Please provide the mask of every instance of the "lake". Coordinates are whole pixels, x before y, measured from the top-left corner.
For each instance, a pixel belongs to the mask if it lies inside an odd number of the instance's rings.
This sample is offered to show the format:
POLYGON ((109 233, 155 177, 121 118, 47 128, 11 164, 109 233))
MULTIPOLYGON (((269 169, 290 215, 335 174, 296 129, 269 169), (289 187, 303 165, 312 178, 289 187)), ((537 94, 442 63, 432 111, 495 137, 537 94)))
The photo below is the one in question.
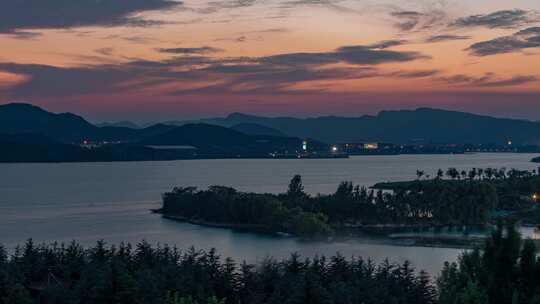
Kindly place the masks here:
POLYGON ((528 154, 483 154, 444 155, 357 156, 346 159, 332 159, 196 160, 161 162, 91 163, 39 164, 0 164, 0 242, 11 249, 29 238, 41 242, 77 240, 85 245, 90 245, 102 238, 110 244, 116 244, 122 241, 136 243, 144 239, 152 243, 168 244, 183 248, 194 246, 199 249, 217 248, 221 256, 229 256, 238 261, 256 262, 268 256, 279 258, 286 257, 292 252, 297 252, 304 256, 332 255, 338 252, 346 256, 360 256, 378 261, 385 259, 398 262, 409 260, 418 268, 437 275, 445 261, 455 261, 461 250, 439 248, 405 247, 370 243, 365 240, 347 240, 331 242, 307 242, 291 238, 272 237, 197 226, 165 220, 148 210, 160 206, 160 194, 177 186, 193 186, 204 187, 215 184, 235 187, 241 190, 259 192, 284 192, 293 175, 301 173, 306 190, 312 194, 333 192, 341 181, 349 180, 361 185, 370 186, 377 182, 414 179, 416 169, 425 170, 427 174, 435 174, 438 168, 455 167, 459 169, 494 167, 501 167, 532 170, 539 166, 528 161, 536 155, 528 154))

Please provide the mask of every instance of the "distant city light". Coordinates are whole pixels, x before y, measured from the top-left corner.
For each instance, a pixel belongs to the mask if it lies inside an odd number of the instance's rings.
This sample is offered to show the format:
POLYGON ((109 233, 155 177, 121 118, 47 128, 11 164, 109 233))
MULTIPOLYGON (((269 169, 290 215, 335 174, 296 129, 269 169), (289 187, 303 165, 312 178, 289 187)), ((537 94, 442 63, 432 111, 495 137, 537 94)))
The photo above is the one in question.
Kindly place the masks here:
POLYGON ((332 152, 337 152, 338 151, 338 147, 336 146, 332 146, 332 152))
POLYGON ((509 146, 513 144, 511 140, 510 139, 507 143, 509 146))
POLYGON ((532 194, 532 199, 535 201, 537 201, 540 197, 537 193, 533 193, 535 194, 532 194))
POLYGON ((307 151, 307 144, 308 144, 306 140, 304 140, 302 146, 303 151, 307 151))
POLYGON ((370 150, 374 150, 378 149, 378 143, 367 143, 365 144, 364 145, 364 149, 370 150))

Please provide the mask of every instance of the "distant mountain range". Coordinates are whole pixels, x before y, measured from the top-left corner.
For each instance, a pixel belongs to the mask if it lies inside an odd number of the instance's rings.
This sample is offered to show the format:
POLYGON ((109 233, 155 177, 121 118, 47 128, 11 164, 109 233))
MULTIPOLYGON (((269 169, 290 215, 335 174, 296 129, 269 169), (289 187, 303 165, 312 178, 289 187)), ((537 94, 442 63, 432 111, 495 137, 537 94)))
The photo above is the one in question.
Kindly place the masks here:
POLYGON ((98 127, 88 122, 80 116, 70 113, 55 114, 29 104, 13 103, 12 104, 0 105, 0 133, 9 134, 18 134, 22 133, 33 134, 40 134, 60 142, 67 143, 80 143, 86 140, 97 141, 135 141, 140 140, 160 134, 175 127, 168 125, 158 124, 142 129, 135 129, 124 127, 98 127))
POLYGON ((91 124, 81 117, 71 113, 55 114, 29 104, 0 104, 0 133, 11 134, 30 133, 43 135, 62 143, 79 143, 85 140, 157 143, 196 144, 202 147, 251 144, 262 137, 273 138, 293 138, 297 141, 302 138, 310 138, 329 143, 386 142, 400 144, 425 143, 472 144, 503 144, 511 141, 515 144, 540 144, 540 122, 489 117, 467 113, 426 108, 398 111, 382 111, 377 116, 345 117, 323 117, 302 119, 286 117, 271 118, 235 113, 223 118, 211 118, 188 122, 170 122, 137 129, 135 124, 127 122, 109 123, 101 127, 91 124), (219 126, 223 128, 212 128, 208 125, 219 126))
POLYGON ((503 144, 511 141, 516 144, 540 144, 540 122, 492 117, 460 112, 426 108, 420 108, 415 110, 389 111, 382 111, 377 116, 345 117, 323 117, 302 119, 286 117, 271 118, 235 113, 223 118, 204 119, 200 122, 229 127, 241 124, 252 124, 271 128, 290 136, 305 138, 314 138, 325 142, 336 143, 359 142, 387 142, 400 144, 427 143, 472 144, 503 144))
POLYGON ((287 137, 288 135, 284 133, 273 128, 257 124, 249 123, 239 123, 241 124, 234 125, 230 127, 232 129, 241 132, 245 134, 252 135, 274 136, 275 137, 287 137))
POLYGON ((166 132, 148 139, 143 142, 148 145, 166 145, 170 146, 175 145, 186 145, 204 148, 231 146, 244 146, 250 144, 254 139, 249 135, 227 128, 219 126, 206 124, 188 124, 182 126, 176 127, 166 132))
POLYGON ((142 127, 130 121, 120 121, 118 122, 105 122, 94 124, 98 127, 119 127, 135 129, 139 129, 142 127))
POLYGON ((199 158, 268 157, 270 153, 300 150, 302 139, 284 136, 279 132, 267 127, 245 124, 231 128, 205 123, 188 124, 179 126, 159 124, 140 129, 109 126, 99 127, 88 122, 81 117, 70 113, 56 114, 48 112, 38 107, 26 104, 9 104, 0 106, 0 162, 49 162, 72 161, 115 161, 184 159, 199 158), (177 146, 189 146, 196 149, 184 149, 177 146))
MULTIPOLYGON (((279 152, 300 150, 302 142, 301 138, 281 136, 261 135, 250 135, 233 129, 215 125, 201 123, 197 124, 188 124, 174 128, 162 134, 150 138, 141 142, 143 144, 149 146, 191 146, 195 147, 200 151, 197 153, 213 154, 220 153, 225 154, 254 155, 268 155, 269 152, 280 151, 279 152)), ((313 143, 320 146, 324 146, 324 143, 313 143)))

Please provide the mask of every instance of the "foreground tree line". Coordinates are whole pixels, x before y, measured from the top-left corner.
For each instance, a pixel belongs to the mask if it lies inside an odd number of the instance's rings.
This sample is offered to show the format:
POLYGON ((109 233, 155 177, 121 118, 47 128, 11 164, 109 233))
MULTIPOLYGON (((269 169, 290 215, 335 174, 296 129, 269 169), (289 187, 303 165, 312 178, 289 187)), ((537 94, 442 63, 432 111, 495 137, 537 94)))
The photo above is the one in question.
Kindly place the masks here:
POLYGON ((483 248, 464 253, 457 263, 446 263, 440 275, 434 281, 424 272, 418 272, 407 262, 396 264, 385 261, 379 265, 361 258, 346 258, 341 255, 303 259, 296 254, 279 262, 269 258, 255 265, 244 263, 238 264, 229 259, 222 259, 215 251, 179 250, 168 246, 154 247, 145 242, 135 245, 108 246, 99 241, 94 247, 86 249, 75 243, 68 245, 36 245, 30 241, 10 255, 0 245, 0 304, 196 304, 294 304, 351 304, 356 303, 389 304, 540 304, 540 263, 534 243, 530 240, 523 242, 512 224, 504 228, 499 225, 483 248))
POLYGON ((3 248, 0 252, 0 304, 7 304, 155 304, 205 304, 310 303, 396 303, 425 304, 436 303, 436 291, 427 274, 423 272, 417 274, 408 262, 399 265, 387 262, 377 265, 361 258, 347 259, 339 255, 329 258, 302 259, 296 254, 282 261, 267 259, 257 265, 237 264, 229 259, 221 259, 214 249, 206 252, 192 249, 183 252, 171 247, 155 247, 143 242, 133 248, 129 245, 107 246, 102 242, 89 249, 83 249, 80 245, 73 243, 68 246, 58 245, 36 245, 30 241, 9 257, 3 248))
POLYGON ((463 254, 456 263, 446 263, 437 281, 439 300, 439 304, 540 304, 540 261, 537 255, 537 248, 532 240, 522 240, 514 225, 499 225, 485 244, 483 248, 473 250, 463 254))
POLYGON ((278 194, 262 194, 242 192, 230 187, 212 186, 205 190, 200 190, 194 187, 178 187, 164 194, 161 212, 168 217, 205 224, 222 225, 226 227, 264 230, 274 232, 285 232, 298 235, 324 235, 346 228, 385 224, 389 225, 460 226, 484 225, 490 221, 495 210, 521 210, 533 206, 527 194, 540 190, 540 177, 530 172, 513 170, 477 169, 461 173, 455 169, 448 169, 446 179, 445 174, 441 169, 433 178, 426 177, 422 171, 417 172, 417 180, 406 182, 381 184, 375 185, 378 190, 355 186, 350 182, 342 182, 333 194, 312 196, 305 193, 301 177, 297 175, 291 181, 286 193, 278 194))

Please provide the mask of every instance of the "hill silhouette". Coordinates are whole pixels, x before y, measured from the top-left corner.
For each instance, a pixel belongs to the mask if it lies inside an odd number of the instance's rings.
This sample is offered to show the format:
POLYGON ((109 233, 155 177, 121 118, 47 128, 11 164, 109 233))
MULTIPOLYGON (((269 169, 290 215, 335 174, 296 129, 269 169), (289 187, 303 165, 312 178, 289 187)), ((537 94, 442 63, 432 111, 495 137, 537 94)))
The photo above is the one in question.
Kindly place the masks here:
POLYGON ((135 129, 123 127, 98 127, 90 123, 80 116, 70 113, 65 113, 57 114, 46 111, 39 107, 33 105, 21 103, 10 103, 12 104, 0 105, 0 132, 7 134, 40 134, 60 142, 67 143, 79 143, 85 140, 98 141, 134 141, 139 140, 162 133, 172 128, 171 126, 160 124, 141 129, 135 129))
POLYGON ((191 146, 197 148, 200 153, 213 154, 217 153, 234 154, 249 156, 262 156, 275 151, 294 151, 300 149, 302 140, 298 138, 262 135, 249 135, 233 129, 215 125, 201 123, 197 124, 188 124, 176 127, 162 134, 146 139, 140 144, 152 146, 191 146))
POLYGON ((272 137, 274 142, 280 137, 311 138, 319 141, 331 143, 364 142, 372 141, 405 144, 417 143, 472 144, 504 144, 511 140, 514 144, 540 145, 540 122, 492 117, 461 112, 424 108, 414 110, 384 111, 375 116, 345 117, 330 116, 304 119, 287 117, 265 117, 236 113, 223 118, 202 119, 194 123, 177 122, 177 126, 169 124, 159 124, 141 129, 121 127, 96 127, 81 117, 71 113, 55 114, 29 104, 0 104, 0 132, 8 134, 30 133, 43 135, 64 143, 79 143, 86 139, 99 141, 144 142, 156 141, 161 142, 171 141, 184 143, 195 142, 202 147, 253 144, 253 137, 267 136, 272 137), (231 130, 212 128, 208 125, 225 127, 231 130), (194 127, 200 122, 207 126, 194 127))
POLYGON ((139 129, 142 128, 138 125, 130 121, 120 121, 118 122, 108 122, 96 123, 95 125, 98 127, 119 127, 135 129, 139 129))
POLYGON ((187 145, 201 148, 234 146, 240 146, 247 145, 253 142, 253 139, 249 136, 245 134, 228 128, 207 124, 188 124, 182 126, 176 127, 164 133, 143 141, 144 144, 151 145, 187 145))
POLYGON ((360 142, 371 141, 401 143, 405 144, 416 143, 486 144, 490 143, 501 144, 511 141, 517 144, 540 144, 540 123, 531 121, 490 117, 468 113, 427 108, 420 108, 415 110, 383 111, 374 116, 367 115, 359 117, 338 117, 332 116, 302 119, 287 117, 277 117, 273 118, 234 113, 224 118, 216 118, 201 120, 205 122, 229 127, 240 124, 255 124, 272 128, 291 136, 304 138, 308 137, 327 142, 360 142))
POLYGON ((288 136, 284 133, 276 129, 261 125, 257 124, 249 123, 239 123, 241 124, 234 125, 230 127, 231 129, 250 135, 260 135, 269 136, 282 137, 286 137, 288 136))
MULTIPOLYGON (((141 129, 121 127, 96 127, 81 117, 71 113, 55 114, 29 104, 9 104, 0 106, 0 143, 4 149, 0 155, 0 161, 7 162, 24 161, 49 162, 62 161, 163 160, 176 159, 232 157, 268 157, 271 152, 295 151, 301 147, 301 139, 280 136, 260 135, 250 135, 233 129, 211 124, 186 124, 179 126, 160 124, 141 129), (164 147, 155 148, 147 146, 193 146, 197 150, 189 150, 164 147), (84 140, 97 145, 90 148, 79 146, 84 140)), ((268 134, 280 134, 265 126, 243 126, 253 130, 263 130, 268 134)))

